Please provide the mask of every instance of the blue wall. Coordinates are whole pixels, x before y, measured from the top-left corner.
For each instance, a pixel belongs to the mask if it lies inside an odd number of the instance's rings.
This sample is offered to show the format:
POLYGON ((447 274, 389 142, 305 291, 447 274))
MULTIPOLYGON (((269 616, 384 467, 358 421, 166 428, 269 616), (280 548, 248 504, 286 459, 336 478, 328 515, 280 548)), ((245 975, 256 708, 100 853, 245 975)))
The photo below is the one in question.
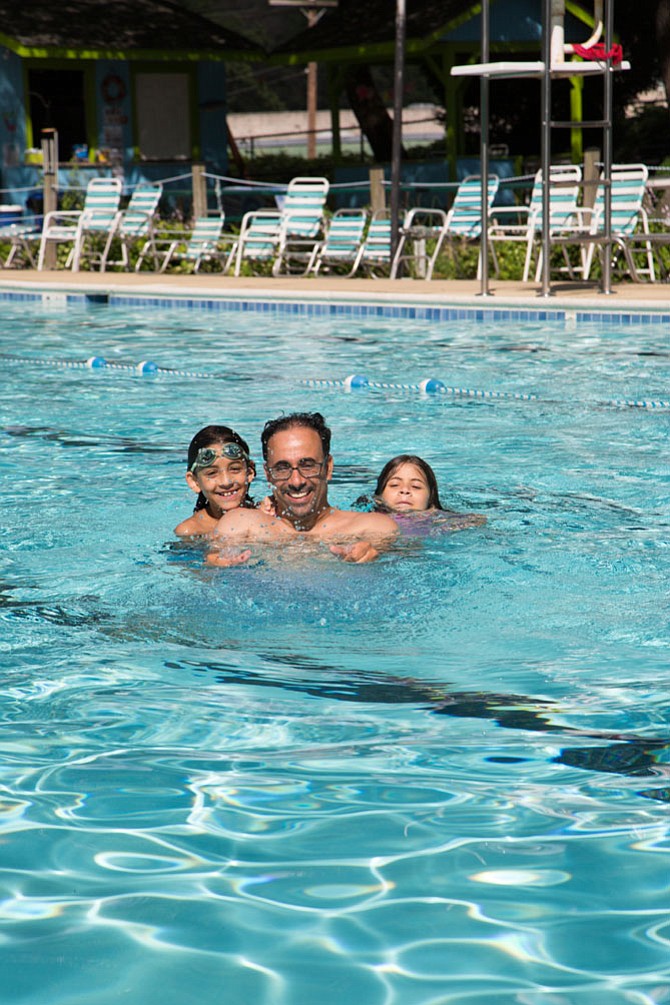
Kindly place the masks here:
POLYGON ((200 140, 203 162, 216 173, 226 174, 228 165, 226 123, 226 84, 225 65, 221 62, 203 62, 198 64, 198 104, 200 140))
MULTIPOLYGON (((490 10, 490 37, 492 42, 506 42, 510 43, 535 42, 540 46, 542 34, 543 5, 541 0, 505 0, 505 2, 492 2, 490 10)), ((481 38, 481 14, 478 14, 451 32, 442 36, 442 40, 479 43, 481 38)), ((564 20, 566 41, 575 42, 583 42, 588 38, 590 31, 585 24, 567 12, 564 20)), ((592 5, 588 4, 589 11, 592 5)))
MULTIPOLYGON (((22 65, 19 57, 10 51, 0 47, 0 165, 3 181, 8 170, 16 174, 15 186, 19 188, 32 184, 33 170, 23 167, 26 141, 25 97, 22 65)), ((2 191, 0 195, 0 203, 25 203, 25 195, 2 191)))

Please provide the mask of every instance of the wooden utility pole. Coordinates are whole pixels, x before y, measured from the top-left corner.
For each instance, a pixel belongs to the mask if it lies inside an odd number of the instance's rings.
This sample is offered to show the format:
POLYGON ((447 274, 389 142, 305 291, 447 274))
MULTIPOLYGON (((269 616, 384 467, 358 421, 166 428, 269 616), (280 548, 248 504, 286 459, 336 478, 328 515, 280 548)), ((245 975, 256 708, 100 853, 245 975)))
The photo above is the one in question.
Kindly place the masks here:
POLYGON ((391 182, 391 260, 392 262, 399 242, 400 205, 401 163, 402 145, 402 109, 403 111, 405 27, 406 15, 405 0, 396 0, 395 62, 394 67, 394 109, 392 147, 391 182))
MULTIPOLYGON (((317 142, 316 135, 318 78, 318 67, 316 62, 309 62, 307 68, 307 159, 316 159, 317 142)), ((303 12, 307 15, 309 28, 313 27, 317 23, 319 16, 318 10, 311 9, 303 12)))
POLYGON ((192 215, 194 220, 207 216, 207 193, 205 173, 205 165, 200 163, 194 163, 192 166, 192 215))
MULTIPOLYGON (((57 210, 58 184, 58 134, 56 129, 52 128, 42 130, 41 139, 43 166, 43 211, 44 219, 50 212, 57 210)), ((47 269, 55 269, 57 262, 57 246, 52 242, 47 242, 45 247, 44 262, 43 267, 47 269)))
MULTIPOLYGON (((317 150, 316 133, 317 93, 318 74, 316 62, 310 61, 307 66, 306 76, 307 80, 307 159, 315 159, 317 150)), ((315 26, 326 8, 337 7, 338 0, 268 0, 269 6, 277 6, 298 7, 307 19, 309 29, 315 26)))

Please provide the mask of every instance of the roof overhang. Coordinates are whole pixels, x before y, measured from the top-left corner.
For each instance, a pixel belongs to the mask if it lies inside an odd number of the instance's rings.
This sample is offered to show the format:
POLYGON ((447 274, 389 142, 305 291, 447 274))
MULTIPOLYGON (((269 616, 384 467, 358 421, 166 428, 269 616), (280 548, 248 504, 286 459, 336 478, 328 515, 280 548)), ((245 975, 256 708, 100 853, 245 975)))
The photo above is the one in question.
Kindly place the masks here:
POLYGON ((0 0, 0 45, 22 58, 77 60, 117 59, 130 61, 147 60, 187 62, 234 60, 257 61, 265 58, 265 50, 248 39, 169 0, 80 0, 61 0, 56 4, 49 0, 0 0))
MULTIPOLYGON (((383 10, 383 24, 375 15, 374 0, 368 0, 365 10, 368 17, 367 25, 358 34, 358 40, 340 45, 337 37, 347 38, 352 33, 345 30, 347 20, 351 20, 351 8, 347 8, 347 0, 341 0, 339 9, 327 12, 314 28, 305 30, 270 53, 269 61, 299 66, 307 62, 385 62, 393 60, 395 51, 394 4, 389 0, 378 0, 377 7, 383 10)), ((408 0, 406 27, 405 55, 411 59, 457 45, 462 48, 479 46, 480 30, 477 24, 481 18, 482 4, 477 0, 443 0, 439 3, 431 4, 408 0)), ((492 26, 496 25, 494 14, 499 14, 499 28, 491 34, 491 49, 524 51, 540 45, 542 28, 542 5, 540 0, 492 0, 492 26)), ((577 22, 585 26, 586 38, 594 25, 593 14, 575 0, 566 0, 566 14, 573 24, 577 22)))

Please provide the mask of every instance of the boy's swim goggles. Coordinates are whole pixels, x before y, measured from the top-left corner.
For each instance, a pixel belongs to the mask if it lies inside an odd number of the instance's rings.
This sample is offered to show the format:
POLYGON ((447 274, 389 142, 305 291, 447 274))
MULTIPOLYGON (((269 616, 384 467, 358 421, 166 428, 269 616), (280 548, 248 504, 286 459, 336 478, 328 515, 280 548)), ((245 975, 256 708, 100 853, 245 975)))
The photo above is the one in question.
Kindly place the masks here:
POLYGON ((228 442, 217 447, 207 447, 199 449, 195 459, 188 469, 191 472, 201 468, 209 467, 219 458, 223 458, 231 460, 249 460, 248 456, 242 447, 238 444, 234 442, 228 442))

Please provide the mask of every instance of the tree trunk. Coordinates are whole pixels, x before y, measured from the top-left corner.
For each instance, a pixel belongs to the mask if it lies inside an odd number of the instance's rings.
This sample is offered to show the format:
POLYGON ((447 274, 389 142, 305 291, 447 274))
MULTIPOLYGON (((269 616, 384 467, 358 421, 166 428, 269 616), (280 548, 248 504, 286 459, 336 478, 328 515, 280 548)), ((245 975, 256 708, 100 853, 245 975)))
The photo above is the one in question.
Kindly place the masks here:
POLYGON ((346 89, 349 103, 359 123, 361 129, 369 143, 375 158, 378 162, 389 162, 392 157, 393 122, 375 86, 369 66, 356 64, 350 67, 346 77, 346 89))
POLYGON ((667 98, 670 103, 670 0, 659 0, 656 15, 656 41, 661 63, 662 77, 665 88, 667 98))

